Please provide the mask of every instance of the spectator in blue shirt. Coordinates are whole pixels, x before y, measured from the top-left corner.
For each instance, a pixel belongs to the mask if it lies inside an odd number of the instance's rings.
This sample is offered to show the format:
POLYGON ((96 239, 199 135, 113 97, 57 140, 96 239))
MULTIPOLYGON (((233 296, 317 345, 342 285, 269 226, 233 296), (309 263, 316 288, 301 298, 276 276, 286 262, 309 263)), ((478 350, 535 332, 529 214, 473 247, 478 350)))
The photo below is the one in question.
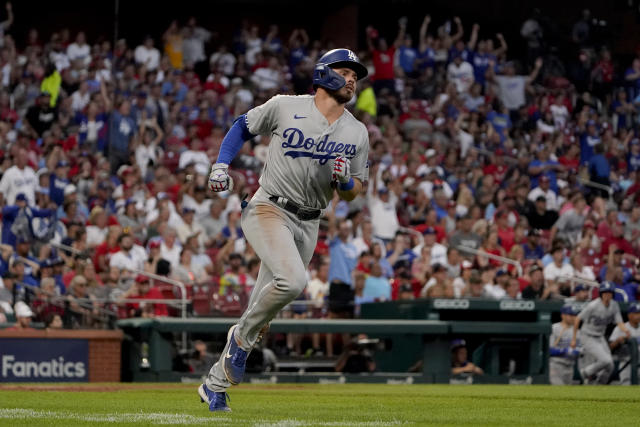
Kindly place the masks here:
POLYGON ((640 59, 637 58, 632 61, 632 66, 627 69, 625 73, 624 78, 628 83, 629 99, 635 99, 640 93, 640 59))
POLYGON ((407 77, 414 77, 416 68, 416 61, 418 57, 418 53, 416 49, 412 47, 412 39, 410 35, 406 35, 403 45, 399 47, 398 52, 398 61, 400 66, 404 72, 407 77))
POLYGON ((129 147, 137 129, 135 121, 130 115, 131 111, 131 101, 124 99, 117 110, 112 110, 110 102, 107 105, 107 110, 111 110, 112 118, 111 122, 108 152, 109 160, 112 174, 116 174, 119 167, 129 162, 129 147))
POLYGON ((543 145, 538 148, 537 159, 534 160, 529 164, 528 171, 531 177, 531 187, 534 188, 540 185, 538 181, 542 175, 548 176, 550 180, 550 187, 554 192, 558 193, 558 189, 556 171, 563 171, 563 166, 556 161, 549 159, 549 150, 547 146, 543 145))
POLYGON ((370 275, 366 278, 363 293, 363 297, 371 301, 385 301, 391 299, 391 286, 388 279, 383 276, 382 268, 378 262, 372 262, 371 271, 370 275))
POLYGON ((592 156, 594 147, 600 143, 601 141, 598 131, 596 122, 593 120, 589 120, 586 124, 586 131, 583 132, 580 137, 580 163, 583 165, 588 164, 590 159, 592 156))
POLYGON ((327 214, 329 221, 329 228, 328 232, 329 242, 329 254, 330 258, 328 279, 330 284, 329 293, 329 309, 334 317, 352 317, 354 306, 354 294, 352 274, 356 267, 358 258, 358 248, 351 242, 352 230, 351 220, 342 219, 338 221, 335 215, 336 201, 334 200, 327 214))
POLYGON ((434 41, 433 37, 428 35, 427 32, 428 26, 431 20, 430 15, 426 15, 421 26, 419 44, 417 52, 417 60, 416 64, 419 71, 423 71, 428 68, 435 68, 435 51, 433 47, 434 41))
POLYGON ((27 199, 24 193, 19 193, 16 197, 16 205, 5 206, 2 210, 2 243, 16 247, 16 235, 12 232, 12 227, 21 210, 26 208, 25 212, 30 222, 33 217, 49 217, 53 215, 54 211, 47 209, 41 209, 30 207, 29 208, 27 199))
POLYGON ((68 176, 70 168, 69 162, 65 160, 61 160, 57 162, 54 173, 50 175, 49 184, 50 182, 49 195, 50 199, 61 207, 64 202, 64 190, 70 183, 68 176))
POLYGON ((500 139, 500 144, 503 144, 508 137, 512 124, 508 111, 498 100, 494 100, 494 109, 487 114, 487 122, 491 124, 491 126, 495 132, 499 135, 500 139))
MULTIPOLYGON (((610 186, 610 164, 604 154, 604 148, 603 144, 596 145, 594 150, 595 154, 589 161, 589 168, 590 180, 603 185, 610 186)), ((601 189, 597 189, 603 197, 608 197, 608 191, 601 189)))
POLYGON ((640 170, 640 139, 636 138, 633 138, 630 143, 630 152, 627 159, 628 172, 631 172, 640 170))

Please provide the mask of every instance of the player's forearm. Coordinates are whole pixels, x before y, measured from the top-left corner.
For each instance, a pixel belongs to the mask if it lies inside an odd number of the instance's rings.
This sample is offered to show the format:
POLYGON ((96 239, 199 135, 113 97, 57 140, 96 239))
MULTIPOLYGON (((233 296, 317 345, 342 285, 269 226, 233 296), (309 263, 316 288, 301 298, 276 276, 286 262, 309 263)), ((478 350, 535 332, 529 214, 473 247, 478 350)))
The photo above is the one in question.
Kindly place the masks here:
POLYGON ((574 326, 573 331, 572 338, 575 342, 576 339, 578 330, 580 326, 580 321, 582 320, 578 317, 576 317, 574 322, 574 326))
POLYGON ((618 328, 620 328, 624 333, 629 334, 630 334, 629 330, 628 329, 624 323, 620 322, 617 323, 618 328))
POLYGON ((237 155, 245 141, 251 139, 254 135, 249 132, 246 122, 246 115, 242 115, 237 118, 232 126, 223 139, 217 159, 216 163, 221 163, 229 165, 237 155))
POLYGON ((338 194, 340 198, 346 201, 352 201, 362 190, 362 183, 359 179, 355 178, 351 178, 353 181, 353 185, 350 189, 350 183, 342 184, 338 184, 337 188, 338 194))

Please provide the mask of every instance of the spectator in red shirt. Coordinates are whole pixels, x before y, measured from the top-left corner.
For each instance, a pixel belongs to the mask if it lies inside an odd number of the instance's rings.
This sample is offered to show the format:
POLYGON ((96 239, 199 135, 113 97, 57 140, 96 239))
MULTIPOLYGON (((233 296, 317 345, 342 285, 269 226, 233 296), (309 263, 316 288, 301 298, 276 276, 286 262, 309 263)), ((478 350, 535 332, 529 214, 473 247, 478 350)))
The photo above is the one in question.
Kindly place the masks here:
POLYGON ((142 301, 139 303, 126 303, 126 311, 128 317, 138 317, 151 318, 161 316, 168 316, 167 305, 159 303, 146 303, 142 300, 155 299, 164 299, 164 297, 158 289, 150 286, 150 279, 146 276, 138 275, 134 283, 129 290, 122 295, 119 299, 136 299, 142 301))
POLYGON ((618 249, 623 250, 625 254, 631 255, 635 255, 635 252, 630 242, 625 239, 623 235, 624 229, 622 224, 616 221, 611 228, 611 235, 603 241, 602 246, 601 256, 606 256, 609 252, 609 247, 614 244, 618 249))
POLYGON ((380 90, 384 88, 389 89, 393 94, 395 91, 395 81, 394 58, 396 49, 401 45, 405 37, 406 27, 406 19, 401 19, 399 23, 399 32, 392 46, 389 47, 385 39, 381 37, 377 40, 378 47, 375 49, 373 39, 378 37, 378 31, 369 26, 367 29, 367 40, 369 51, 371 52, 375 70, 371 79, 373 82, 373 87, 376 94, 379 94, 380 90))
POLYGON ((503 209, 499 211, 496 215, 497 233, 500 240, 500 244, 505 252, 509 252, 514 244, 515 242, 515 236, 513 227, 510 227, 508 223, 508 214, 510 213, 503 209))
POLYGON ((491 161, 488 165, 483 168, 483 175, 492 175, 497 185, 500 185, 508 170, 508 168, 504 160, 504 151, 498 147, 495 151, 491 161))
POLYGON ((598 224, 597 231, 597 236, 603 241, 607 240, 613 236, 612 232, 614 227, 618 223, 617 214, 617 210, 613 209, 608 211, 605 219, 598 224))
POLYGON ((111 256, 121 250, 118 244, 118 238, 122 232, 122 227, 114 225, 109 227, 107 237, 103 243, 97 246, 93 260, 96 272, 107 275, 109 268, 109 261, 111 256))
MULTIPOLYGON (((504 257, 506 256, 506 252, 503 246, 499 245, 498 238, 498 233, 495 231, 489 231, 486 236, 482 246, 480 250, 485 252, 491 254, 504 257)), ((502 262, 493 259, 489 259, 478 255, 477 260, 478 264, 482 267, 489 265, 496 267, 500 267, 502 264, 502 262)))
POLYGON ((580 148, 578 144, 571 144, 568 149, 566 153, 558 159, 559 163, 565 167, 569 172, 573 173, 577 173, 579 168, 580 160, 580 148))
POLYGON ((591 73, 591 77, 593 84, 593 91, 596 96, 602 100, 607 100, 608 102, 611 98, 614 69, 613 63, 611 59, 611 53, 606 48, 602 48, 600 59, 596 64, 591 73))

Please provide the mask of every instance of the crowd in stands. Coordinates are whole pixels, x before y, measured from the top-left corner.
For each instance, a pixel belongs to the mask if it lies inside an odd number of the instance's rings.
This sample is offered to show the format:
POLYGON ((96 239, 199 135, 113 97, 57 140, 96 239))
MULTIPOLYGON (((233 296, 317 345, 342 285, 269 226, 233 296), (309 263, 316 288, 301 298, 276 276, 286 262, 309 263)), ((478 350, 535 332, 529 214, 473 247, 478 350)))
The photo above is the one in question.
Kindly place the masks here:
MULTIPOLYGON (((575 57, 556 57, 548 50, 541 24, 532 17, 521 26, 529 51, 512 53, 506 38, 455 18, 436 27, 428 14, 414 35, 406 18, 399 20, 397 34, 381 34, 372 26, 366 28, 367 45, 355 50, 371 72, 348 107, 367 127, 370 139, 370 179, 363 194, 350 204, 336 199, 328 207, 309 272, 309 286, 290 312, 300 316, 354 316, 365 302, 421 298, 589 299, 591 281, 611 280, 620 290, 616 299, 637 300, 640 245, 640 134, 640 57, 619 63, 610 50, 589 36, 589 21, 574 28, 575 57)), ((277 94, 312 94, 312 71, 318 57, 334 45, 311 39, 304 28, 282 35, 275 24, 266 29, 244 23, 228 40, 212 40, 212 32, 192 18, 185 23, 172 22, 164 34, 153 34, 141 40, 87 40, 83 32, 63 28, 49 35, 31 28, 23 45, 17 45, 11 27, 14 17, 8 4, 8 19, 0 24, 0 205, 2 209, 0 321, 15 317, 14 306, 21 300, 40 323, 63 320, 66 328, 99 325, 105 310, 120 317, 177 315, 179 308, 156 301, 183 297, 173 281, 185 283, 194 314, 240 314, 259 272, 260 263, 239 227, 242 198, 256 191, 270 138, 262 135, 245 144, 230 168, 236 183, 233 193, 216 195, 206 188, 208 170, 233 119, 277 94)))

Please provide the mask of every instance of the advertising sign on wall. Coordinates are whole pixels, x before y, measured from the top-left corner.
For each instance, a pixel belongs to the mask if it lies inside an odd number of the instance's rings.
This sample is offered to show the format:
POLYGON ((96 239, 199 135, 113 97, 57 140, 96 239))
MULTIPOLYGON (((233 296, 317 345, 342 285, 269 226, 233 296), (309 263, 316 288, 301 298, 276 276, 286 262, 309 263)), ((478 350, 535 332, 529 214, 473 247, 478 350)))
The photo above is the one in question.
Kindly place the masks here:
POLYGON ((82 339, 26 339, 0 338, 0 382, 88 382, 88 340, 82 339))

